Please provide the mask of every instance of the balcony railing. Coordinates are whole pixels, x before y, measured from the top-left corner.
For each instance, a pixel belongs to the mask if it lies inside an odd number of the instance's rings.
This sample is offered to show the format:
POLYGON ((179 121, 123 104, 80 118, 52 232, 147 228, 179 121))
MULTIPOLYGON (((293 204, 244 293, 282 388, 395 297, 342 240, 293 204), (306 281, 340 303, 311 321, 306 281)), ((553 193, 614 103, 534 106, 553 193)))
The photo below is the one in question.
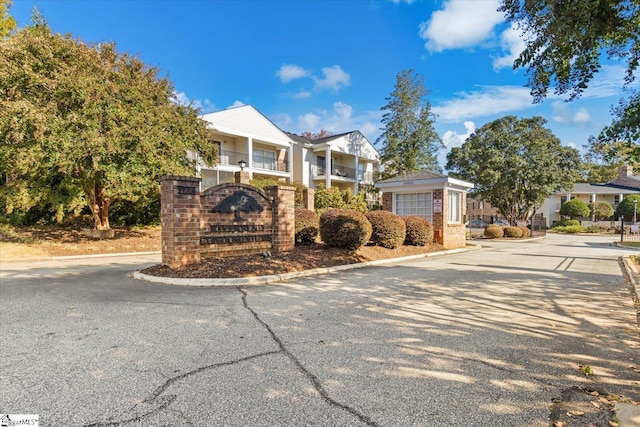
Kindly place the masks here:
POLYGON ((253 157, 252 167, 255 169, 267 170, 268 171, 289 172, 289 167, 288 162, 284 161, 280 161, 275 159, 271 157, 262 156, 254 154, 253 157))
MULTIPOLYGON (((253 157, 252 168, 269 171, 289 172, 289 162, 276 160, 271 157, 260 156, 254 154, 253 157)), ((238 161, 243 160, 248 163, 249 158, 247 153, 236 152, 227 150, 221 150, 218 157, 217 165, 225 165, 238 166, 238 161)))
POLYGON ((373 172, 367 172, 359 171, 358 176, 358 180, 361 182, 371 183, 374 181, 373 176, 373 172))
POLYGON ((218 157, 218 165, 229 165, 238 166, 238 162, 241 160, 248 161, 248 153, 243 153, 225 150, 221 150, 218 157))

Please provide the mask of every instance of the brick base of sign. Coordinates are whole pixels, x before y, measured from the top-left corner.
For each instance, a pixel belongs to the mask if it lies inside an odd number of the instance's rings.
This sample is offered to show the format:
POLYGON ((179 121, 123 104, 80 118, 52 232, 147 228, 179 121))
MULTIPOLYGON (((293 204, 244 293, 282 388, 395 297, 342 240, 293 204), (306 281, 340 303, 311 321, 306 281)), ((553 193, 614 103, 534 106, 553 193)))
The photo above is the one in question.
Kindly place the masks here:
POLYGON ((295 187, 275 186, 267 187, 262 191, 245 183, 245 171, 237 174, 237 183, 221 184, 200 192, 200 178, 173 176, 165 176, 160 179, 161 189, 162 263, 172 268, 178 268, 182 266, 199 262, 204 257, 244 255, 265 252, 278 252, 290 250, 295 246, 295 220, 294 211, 295 187))

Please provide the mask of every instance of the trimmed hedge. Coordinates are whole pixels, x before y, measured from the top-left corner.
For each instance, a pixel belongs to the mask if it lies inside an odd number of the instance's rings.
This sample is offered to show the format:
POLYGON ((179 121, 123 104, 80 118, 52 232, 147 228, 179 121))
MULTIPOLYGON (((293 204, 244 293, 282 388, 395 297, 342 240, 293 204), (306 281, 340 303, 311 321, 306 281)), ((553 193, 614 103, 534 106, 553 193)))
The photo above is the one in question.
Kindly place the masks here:
POLYGON ((377 210, 366 213, 365 215, 372 225, 372 235, 370 241, 376 245, 390 249, 394 249, 402 245, 405 240, 406 232, 406 227, 405 223, 400 216, 388 211, 377 210))
POLYGON ((521 238, 523 234, 522 230, 519 227, 515 226, 506 226, 508 227, 504 227, 503 232, 505 237, 520 238, 521 238))
POLYGON ((319 223, 321 239, 329 246, 344 248, 352 250, 356 250, 365 244, 370 240, 372 233, 372 225, 364 214, 354 210, 334 208, 326 211, 320 217, 319 223))
POLYGON ((406 216, 401 218, 404 220, 406 228, 405 245, 418 246, 425 246, 433 241, 433 228, 429 221, 422 217, 418 216, 406 216))
POLYGON ((572 226, 580 226, 580 221, 572 219, 565 219, 554 223, 553 224, 551 228, 563 227, 572 226))
POLYGON ((522 238, 527 238, 531 236, 531 231, 528 227, 524 227, 524 226, 522 227, 518 227, 522 232, 522 238))
POLYGON ((295 210, 295 240, 296 244, 312 244, 319 232, 319 216, 314 211, 299 208, 295 210))
POLYGON ((504 236, 504 231, 502 226, 495 224, 491 224, 486 227, 484 231, 484 236, 488 238, 500 238, 504 236))

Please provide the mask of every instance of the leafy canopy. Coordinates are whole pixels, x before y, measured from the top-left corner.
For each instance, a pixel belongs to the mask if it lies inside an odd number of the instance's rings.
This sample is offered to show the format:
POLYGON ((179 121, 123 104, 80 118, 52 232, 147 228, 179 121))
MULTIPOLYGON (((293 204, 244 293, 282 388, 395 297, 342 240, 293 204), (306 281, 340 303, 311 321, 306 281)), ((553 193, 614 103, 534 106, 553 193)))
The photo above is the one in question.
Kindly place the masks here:
POLYGON ((462 146, 453 148, 447 157, 447 168, 453 176, 459 177, 475 184, 472 195, 489 202, 511 223, 521 220, 527 220, 553 191, 572 188, 573 183, 580 173, 580 159, 578 151, 569 147, 562 146, 559 139, 543 125, 547 122, 541 117, 519 119, 514 116, 507 116, 484 125, 469 137, 462 146))
POLYGON ((640 195, 636 194, 632 194, 627 196, 619 203, 617 208, 616 213, 625 217, 626 220, 634 221, 634 211, 636 215, 636 221, 640 216, 640 195), (634 205, 634 200, 636 202, 634 205))
POLYGON ((514 63, 514 68, 522 67, 527 69, 529 77, 528 83, 535 102, 540 102, 546 97, 550 87, 554 85, 556 94, 569 94, 569 100, 576 99, 585 91, 596 73, 600 71, 603 57, 625 63, 626 72, 623 83, 628 89, 629 96, 611 109, 615 117, 612 123, 603 129, 598 139, 605 141, 624 141, 629 149, 628 157, 640 162, 640 91, 631 88, 640 62, 640 0, 596 0, 574 1, 550 0, 502 0, 500 10, 523 31, 527 46, 514 63))
POLYGON ((614 210, 612 206, 609 202, 605 201, 597 201, 590 204, 591 213, 597 221, 600 221, 608 219, 614 215, 614 210))
POLYGON ((560 215, 568 216, 572 219, 579 217, 586 217, 590 215, 591 211, 588 205, 583 201, 579 199, 575 198, 574 199, 567 201, 561 205, 560 211, 560 215))
POLYGON ((389 97, 385 98, 388 103, 380 109, 385 111, 382 118, 383 126, 382 133, 375 143, 382 143, 382 149, 381 162, 384 166, 383 178, 395 176, 424 169, 440 172, 441 169, 437 162, 437 150, 442 147, 442 143, 434 127, 435 121, 435 116, 431 111, 431 104, 425 99, 429 92, 424 85, 424 77, 417 75, 412 69, 401 71, 396 77, 396 83, 393 91, 389 97))
POLYGON ((0 174, 4 177, 0 192, 7 214, 17 209, 26 211, 33 207, 50 207, 58 220, 71 213, 78 213, 86 204, 93 213, 96 229, 109 229, 108 208, 116 200, 136 201, 158 193, 158 178, 165 174, 194 175, 194 156, 187 156, 188 150, 201 154, 209 164, 213 162, 215 154, 205 122, 198 118, 196 109, 178 104, 172 83, 166 78, 161 78, 157 69, 147 66, 135 56, 118 53, 112 42, 91 46, 67 36, 53 34, 42 18, 36 17, 34 25, 21 30, 0 41, 0 174))
POLYGON ((12 6, 12 2, 9 0, 0 0, 0 38, 3 38, 7 36, 14 30, 16 26, 16 22, 14 18, 8 13, 12 6))

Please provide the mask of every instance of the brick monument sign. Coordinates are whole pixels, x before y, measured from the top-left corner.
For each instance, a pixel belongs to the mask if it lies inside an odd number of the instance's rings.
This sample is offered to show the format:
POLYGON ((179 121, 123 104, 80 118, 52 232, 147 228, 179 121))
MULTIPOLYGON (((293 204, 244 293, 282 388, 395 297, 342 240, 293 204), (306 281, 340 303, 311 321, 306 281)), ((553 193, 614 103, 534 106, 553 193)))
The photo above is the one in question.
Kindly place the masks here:
POLYGON ((161 189, 162 264, 175 268, 199 262, 204 257, 243 255, 267 252, 279 252, 293 249, 295 245, 294 208, 295 188, 286 186, 271 186, 262 191, 248 184, 249 173, 242 171, 236 173, 236 183, 221 184, 200 192, 200 178, 177 176, 165 176, 160 179, 161 189))

